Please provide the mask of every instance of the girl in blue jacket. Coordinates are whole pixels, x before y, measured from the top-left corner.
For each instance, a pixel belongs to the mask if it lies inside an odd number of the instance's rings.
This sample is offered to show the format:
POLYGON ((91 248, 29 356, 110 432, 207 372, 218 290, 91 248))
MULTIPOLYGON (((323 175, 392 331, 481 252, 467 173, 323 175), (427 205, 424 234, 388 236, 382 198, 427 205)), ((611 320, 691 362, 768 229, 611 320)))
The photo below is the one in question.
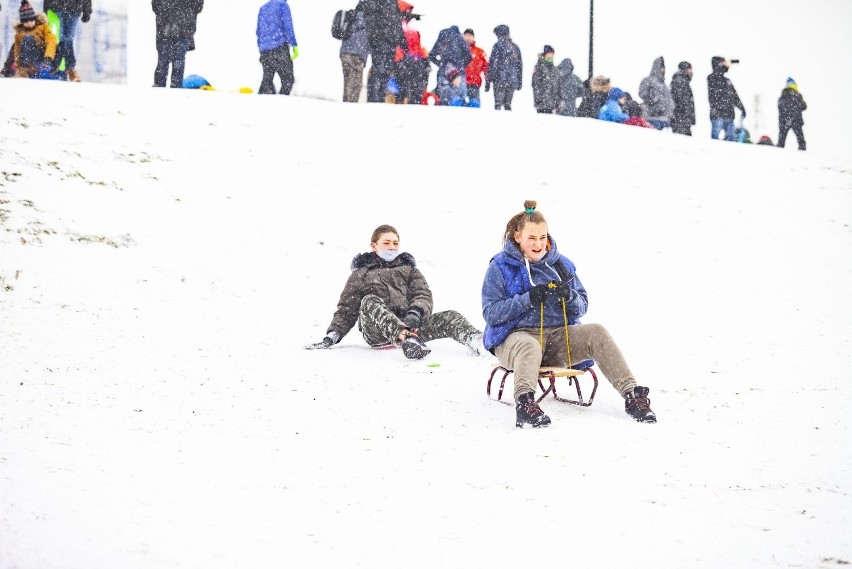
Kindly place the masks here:
POLYGON ((529 200, 524 203, 524 211, 512 217, 506 226, 503 250, 492 258, 482 286, 483 317, 486 323, 483 342, 486 348, 497 356, 501 366, 514 371, 516 411, 516 426, 523 427, 526 423, 536 427, 548 426, 551 421, 536 402, 535 393, 540 366, 568 367, 572 360, 594 359, 611 384, 625 399, 625 411, 639 422, 657 422, 651 407, 647 387, 638 386, 618 347, 605 328, 598 324, 580 324, 580 318, 586 313, 588 302, 586 290, 577 276, 574 262, 559 253, 542 214, 536 211, 536 202, 529 200), (570 344, 565 338, 566 326, 570 344))

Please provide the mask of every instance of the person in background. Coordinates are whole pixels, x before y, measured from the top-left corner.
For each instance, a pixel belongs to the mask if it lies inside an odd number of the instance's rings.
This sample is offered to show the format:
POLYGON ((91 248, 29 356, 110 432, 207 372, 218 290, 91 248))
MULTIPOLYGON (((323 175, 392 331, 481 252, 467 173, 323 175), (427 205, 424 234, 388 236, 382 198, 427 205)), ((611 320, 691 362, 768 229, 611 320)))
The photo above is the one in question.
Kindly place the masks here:
POLYGON ((484 78, 487 77, 488 69, 488 64, 484 50, 476 46, 474 31, 469 28, 464 31, 463 36, 470 49, 471 59, 465 70, 465 78, 467 85, 467 106, 477 108, 481 106, 481 99, 480 90, 484 78))
POLYGON ((402 25, 402 14, 397 0, 360 0, 355 10, 364 12, 367 28, 367 35, 371 61, 371 66, 368 77, 367 101, 373 103, 384 103, 388 83, 395 69, 395 56, 398 45, 404 52, 409 49, 402 25))
POLYGON ((639 126, 645 128, 655 128, 643 118, 643 110, 641 104, 634 100, 629 92, 624 92, 623 94, 625 102, 623 105, 623 109, 627 114, 629 118, 623 123, 632 126, 639 126))
POLYGON ((400 0, 399 5, 402 11, 402 28, 408 47, 405 51, 397 45, 395 58, 396 64, 395 76, 400 90, 399 96, 400 102, 407 104, 421 104, 423 97, 428 85, 429 74, 431 70, 428 58, 428 52, 422 45, 420 32, 413 27, 413 20, 419 20, 420 15, 413 13, 413 5, 400 0))
POLYGON ((803 131, 803 127, 804 123, 802 113, 807 109, 807 105, 799 91, 796 83, 792 78, 788 78, 780 96, 778 100, 779 128, 779 133, 777 146, 783 148, 785 145, 787 134, 792 129, 796 136, 798 144, 798 149, 802 151, 806 151, 806 143, 803 131))
POLYGON ((649 388, 638 385, 619 348, 604 326, 597 324, 583 324, 579 321, 587 312, 589 295, 578 277, 575 264, 559 251, 543 215, 536 210, 536 201, 526 200, 523 211, 509 219, 505 229, 502 250, 491 258, 482 286, 482 310, 486 324, 483 339, 484 347, 496 356, 501 366, 514 372, 514 393, 516 405, 516 426, 546 427, 552 422, 536 402, 535 394, 540 366, 566 367, 583 359, 593 359, 611 384, 624 399, 626 413, 638 422, 656 423, 656 416, 650 407, 649 388))
POLYGON ((347 280, 325 337, 319 342, 304 346, 308 350, 332 348, 357 324, 367 344, 374 348, 400 347, 408 359, 421 359, 432 351, 425 343, 435 339, 451 338, 466 346, 472 355, 481 355, 482 334, 459 313, 451 310, 433 314, 433 293, 411 254, 400 250, 398 230, 389 225, 381 225, 373 231, 370 242, 371 252, 356 254, 351 264, 352 272, 347 280))
POLYGON ((585 92, 584 97, 578 109, 578 116, 583 117, 597 119, 601 108, 605 104, 608 99, 611 84, 609 78, 602 76, 596 76, 590 80, 584 81, 585 92))
POLYGON ((622 109, 626 102, 626 95, 619 87, 613 87, 610 91, 606 102, 601 108, 598 116, 599 120, 622 123, 626 122, 631 117, 622 109))
POLYGON ((49 28, 46 16, 40 13, 36 14, 28 0, 22 0, 19 9, 19 21, 13 24, 15 34, 10 54, 11 61, 7 60, 4 69, 8 68, 9 76, 13 75, 20 78, 37 78, 54 68, 58 40, 49 28))
POLYGON ((659 130, 670 128, 671 117, 674 110, 674 102, 670 91, 665 82, 665 65, 663 57, 659 57, 654 60, 650 74, 641 81, 638 93, 642 101, 645 119, 655 128, 659 130))
POLYGON ((578 115, 577 106, 577 100, 584 96, 584 88, 582 80, 574 73, 574 67, 571 58, 566 58, 557 66, 558 78, 558 92, 559 102, 557 111, 559 115, 576 117, 578 115))
POLYGON ((281 84, 279 94, 289 95, 295 82, 293 61, 299 56, 298 44, 295 35, 292 16, 287 0, 270 0, 260 7, 258 14, 256 33, 261 65, 263 70, 262 80, 257 94, 275 94, 274 77, 278 74, 281 84))
POLYGON ((691 126, 695 124, 695 113, 694 98, 690 83, 693 75, 693 70, 691 64, 687 61, 681 61, 678 66, 678 71, 674 74, 670 85, 671 95, 674 102, 674 109, 672 114, 671 125, 673 133, 691 136, 691 126))
POLYGON ((169 74, 169 67, 171 66, 170 87, 175 88, 182 88, 185 68, 186 53, 195 49, 194 36, 196 29, 198 14, 203 10, 204 0, 152 0, 152 9, 156 16, 156 46, 158 54, 157 64, 154 75, 154 87, 165 87, 169 74))
POLYGON ((76 66, 76 57, 73 43, 78 23, 81 19, 83 23, 89 22, 92 14, 92 5, 91 0, 44 0, 44 12, 53 11, 58 17, 60 24, 60 29, 56 57, 55 56, 57 66, 65 59, 65 69, 69 81, 79 82, 80 78, 76 66))
POLYGON ((726 141, 736 141, 736 131, 734 127, 735 107, 741 110, 741 120, 745 119, 746 111, 730 79, 725 76, 730 67, 736 61, 728 60, 718 55, 711 58, 712 73, 707 77, 708 87, 708 95, 710 107, 711 136, 714 140, 718 139, 720 132, 724 131, 726 141))
POLYGON ((494 29, 497 40, 492 49, 488 63, 488 71, 486 77, 485 91, 489 92, 492 82, 494 86, 494 102, 496 110, 504 109, 510 112, 514 92, 522 88, 522 76, 523 66, 521 52, 518 46, 510 39, 510 28, 506 25, 497 25, 494 29))
POLYGON ((466 98, 466 80, 464 71, 471 60, 471 51, 458 27, 454 25, 440 31, 438 37, 429 54, 429 60, 438 66, 436 80, 438 81, 445 76, 450 66, 458 70, 462 77, 462 88, 466 98))
POLYGON ((443 76, 438 78, 438 85, 436 90, 439 100, 439 105, 452 106, 465 106, 465 92, 462 84, 463 80, 461 72, 451 65, 446 65, 446 71, 443 76))
POLYGON ((363 84, 363 74, 369 54, 369 49, 367 39, 366 23, 363 12, 355 10, 352 19, 349 37, 344 37, 341 43, 340 53, 344 82, 343 102, 358 103, 360 95, 363 84))
POLYGON ((554 48, 549 45, 545 45, 542 52, 539 55, 532 77, 532 85, 534 101, 534 105, 537 113, 544 114, 553 114, 558 110, 559 104, 559 96, 558 73, 554 64, 554 58, 555 52, 554 48))

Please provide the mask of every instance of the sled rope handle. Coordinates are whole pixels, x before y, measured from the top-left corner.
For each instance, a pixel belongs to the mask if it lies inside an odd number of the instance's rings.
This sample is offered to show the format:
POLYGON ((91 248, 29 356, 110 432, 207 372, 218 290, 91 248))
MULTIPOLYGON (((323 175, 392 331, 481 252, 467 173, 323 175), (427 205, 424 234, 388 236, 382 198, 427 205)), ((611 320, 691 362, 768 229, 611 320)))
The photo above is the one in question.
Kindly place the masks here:
POLYGON ((566 300, 562 297, 562 303, 564 326, 565 338, 566 344, 566 348, 568 363, 568 367, 570 368, 572 364, 572 360, 570 348, 567 317, 566 300))

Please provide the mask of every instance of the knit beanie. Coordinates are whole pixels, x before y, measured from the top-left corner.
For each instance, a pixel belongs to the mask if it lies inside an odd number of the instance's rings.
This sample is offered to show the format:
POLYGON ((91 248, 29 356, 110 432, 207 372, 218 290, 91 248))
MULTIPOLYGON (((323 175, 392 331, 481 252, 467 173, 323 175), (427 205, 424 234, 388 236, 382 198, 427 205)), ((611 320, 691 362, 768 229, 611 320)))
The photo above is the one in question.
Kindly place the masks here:
POLYGON ((786 81, 786 86, 787 88, 791 88, 795 90, 797 90, 797 85, 795 81, 792 77, 788 77, 786 81))
POLYGON ((36 21, 36 16, 35 12, 33 8, 27 0, 22 0, 19 10, 20 20, 21 23, 32 21, 36 21))

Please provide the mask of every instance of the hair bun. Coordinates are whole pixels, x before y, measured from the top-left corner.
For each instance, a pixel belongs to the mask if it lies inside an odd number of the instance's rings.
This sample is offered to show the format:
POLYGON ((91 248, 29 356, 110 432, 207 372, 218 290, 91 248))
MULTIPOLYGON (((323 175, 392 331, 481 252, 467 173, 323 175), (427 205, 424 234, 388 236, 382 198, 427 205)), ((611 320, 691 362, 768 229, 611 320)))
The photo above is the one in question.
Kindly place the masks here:
POLYGON ((535 212, 535 209, 538 203, 534 200, 526 200, 524 203, 524 207, 526 215, 527 214, 531 214, 535 212))

